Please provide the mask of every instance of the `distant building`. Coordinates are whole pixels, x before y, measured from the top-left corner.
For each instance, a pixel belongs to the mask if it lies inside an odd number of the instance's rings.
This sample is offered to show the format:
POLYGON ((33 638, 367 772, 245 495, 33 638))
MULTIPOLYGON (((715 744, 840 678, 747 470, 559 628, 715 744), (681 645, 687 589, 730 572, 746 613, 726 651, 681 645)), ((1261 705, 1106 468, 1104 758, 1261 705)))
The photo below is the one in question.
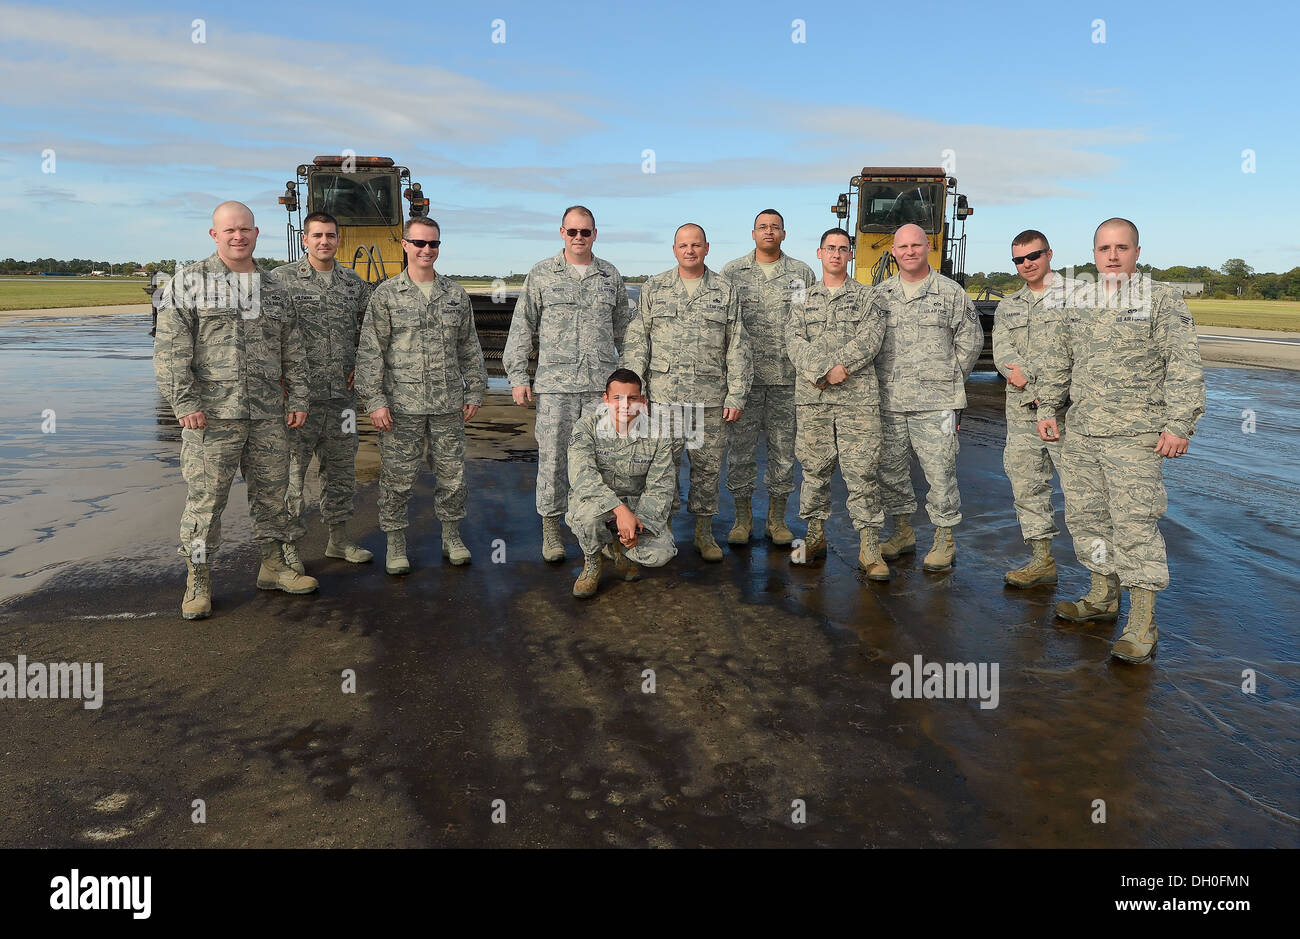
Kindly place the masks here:
POLYGON ((101 277, 106 276, 106 272, 102 270, 93 270, 90 272, 90 276, 95 277, 101 277))
POLYGON ((1204 291, 1204 283, 1200 282, 1166 282, 1167 286, 1179 290, 1184 297, 1191 296, 1201 296, 1204 291))

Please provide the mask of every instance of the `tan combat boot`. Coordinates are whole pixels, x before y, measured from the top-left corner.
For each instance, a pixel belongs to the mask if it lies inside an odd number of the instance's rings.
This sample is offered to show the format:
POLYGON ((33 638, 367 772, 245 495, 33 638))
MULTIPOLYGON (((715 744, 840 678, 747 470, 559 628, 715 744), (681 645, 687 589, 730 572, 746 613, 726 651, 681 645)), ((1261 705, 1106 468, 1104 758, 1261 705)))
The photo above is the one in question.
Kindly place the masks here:
POLYGON ((718 562, 722 560, 723 554, 714 537, 711 526, 713 515, 698 515, 697 520, 694 544, 706 562, 718 562))
POLYGON ((279 590, 292 594, 305 594, 317 591, 318 581, 311 577, 297 572, 286 565, 283 559, 281 542, 272 541, 261 546, 262 560, 255 583, 260 590, 279 590))
POLYGON ((1073 622, 1105 621, 1114 620, 1118 617, 1119 603, 1119 580, 1116 574, 1103 575, 1091 571, 1091 589, 1079 601, 1061 601, 1056 604, 1055 613, 1058 618, 1073 622))
POLYGON ((208 563, 194 563, 188 557, 186 561, 188 569, 187 584, 181 610, 184 619, 199 619, 209 617, 211 612, 211 592, 210 571, 208 563))
POLYGON ((1026 588, 1041 584, 1056 584, 1058 580, 1058 570, 1050 549, 1051 545, 1051 538, 1042 538, 1029 541, 1033 551, 1033 556, 1024 566, 1006 573, 1003 578, 1008 585, 1019 588, 1026 588))
POLYGON ((299 574, 305 574, 305 567, 301 559, 296 542, 281 542, 281 555, 285 565, 299 574))
POLYGON ((458 520, 442 522, 442 550, 443 556, 449 559, 451 564, 459 566, 471 563, 471 553, 460 537, 458 520))
POLYGON ((407 554, 405 530, 387 531, 387 551, 385 567, 387 573, 395 575, 407 574, 412 569, 407 554))
POLYGON ((825 558, 827 551, 827 545, 824 533, 824 521, 819 518, 809 518, 805 538, 802 547, 791 554, 791 563, 798 563, 809 564, 819 558, 825 558))
POLYGON ((1120 638, 1112 646, 1111 655, 1132 664, 1144 664, 1150 661, 1155 653, 1158 637, 1158 631, 1154 616, 1154 606, 1156 591, 1138 587, 1129 587, 1130 607, 1127 623, 1120 638))
POLYGON ((874 528, 867 527, 860 531, 860 550, 858 558, 859 565, 867 574, 868 579, 876 581, 889 581, 891 577, 890 569, 881 555, 878 538, 878 534, 874 528))
POLYGON ((771 495, 766 527, 766 534, 776 546, 789 546, 793 540, 793 533, 788 527, 784 518, 787 505, 787 495, 771 495))
POLYGON ((542 558, 548 562, 559 562, 565 560, 565 552, 559 516, 548 517, 544 516, 542 520, 542 558))
POLYGON ((885 541, 880 544, 881 556, 886 560, 896 560, 902 553, 915 553, 916 547, 915 533, 910 523, 910 515, 894 515, 895 526, 893 534, 885 541))
POLYGON ((752 507, 751 497, 735 497, 735 522, 728 535, 728 543, 734 545, 743 545, 748 543, 751 537, 753 528, 752 507))
POLYGON ((343 559, 350 563, 363 563, 371 561, 374 556, 371 552, 352 541, 348 536, 345 524, 329 525, 329 538, 325 551, 327 557, 343 559))
POLYGON ((953 534, 953 528, 949 526, 937 526, 931 550, 927 554, 923 561, 923 570, 934 572, 945 571, 953 567, 955 556, 955 540, 953 534))
POLYGON ((590 598, 596 593, 603 566, 603 557, 598 553, 585 555, 585 564, 573 587, 573 595, 577 598, 590 598))
POLYGON ((626 550, 621 542, 615 541, 611 545, 614 561, 615 572, 627 582, 637 581, 640 577, 640 567, 633 561, 627 557, 626 550))

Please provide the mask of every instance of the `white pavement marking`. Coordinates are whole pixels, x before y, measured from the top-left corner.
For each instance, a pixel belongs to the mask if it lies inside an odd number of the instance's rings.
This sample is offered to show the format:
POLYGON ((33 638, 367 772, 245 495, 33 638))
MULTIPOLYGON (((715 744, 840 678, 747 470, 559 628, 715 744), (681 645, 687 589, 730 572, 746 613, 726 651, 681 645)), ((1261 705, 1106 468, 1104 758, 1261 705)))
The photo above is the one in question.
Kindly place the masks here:
POLYGON ((1300 345, 1300 340, 1284 340, 1262 339, 1246 337, 1216 335, 1202 334, 1198 334, 1198 339, 1213 339, 1233 341, 1241 341, 1273 344, 1294 345, 1300 345))

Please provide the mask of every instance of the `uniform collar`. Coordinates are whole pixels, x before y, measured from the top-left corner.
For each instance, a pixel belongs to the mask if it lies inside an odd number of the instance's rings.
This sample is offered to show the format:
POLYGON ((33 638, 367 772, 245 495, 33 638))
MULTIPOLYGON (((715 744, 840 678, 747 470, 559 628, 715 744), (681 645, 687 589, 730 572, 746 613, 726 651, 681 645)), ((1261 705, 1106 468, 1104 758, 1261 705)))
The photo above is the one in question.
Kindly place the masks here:
MULTIPOLYGON (((420 291, 419 286, 410 278, 408 269, 403 269, 401 273, 395 279, 399 290, 406 291, 420 291)), ((444 292, 443 282, 444 276, 435 272, 435 278, 432 283, 433 287, 430 294, 430 300, 440 295, 444 292)))
MULTIPOLYGON (((317 272, 308 259, 304 256, 298 264, 297 271, 299 278, 306 279, 313 277, 317 272)), ((340 266, 336 259, 331 269, 331 273, 336 273, 340 266)))
MULTIPOLYGON (((702 276, 700 285, 693 296, 697 296, 701 293, 715 288, 717 275, 706 265, 702 276)), ((671 271, 674 289, 686 296, 691 297, 686 292, 683 279, 680 274, 680 267, 674 267, 671 271)))
MULTIPOLYGON (((761 268, 760 265, 767 262, 758 262, 756 248, 740 259, 740 266, 751 268, 761 268)), ((778 265, 778 269, 783 271, 788 267, 789 257, 782 250, 774 263, 778 265)))
MULTIPOLYGON (((901 297, 906 301, 906 297, 903 293, 901 273, 896 273, 882 283, 881 287, 887 289, 901 297)), ((936 272, 932 267, 924 280, 919 283, 919 289, 917 293, 912 299, 918 299, 933 291, 936 272)))
POLYGON ((835 294, 831 294, 830 289, 821 278, 818 278, 810 290, 820 290, 824 293, 833 298, 847 294, 863 288, 863 285, 850 275, 840 286, 835 294))
MULTIPOLYGON (((557 273, 564 273, 571 264, 564 256, 563 248, 551 260, 551 269, 557 273)), ((583 278, 594 275, 601 270, 601 263, 598 257, 593 254, 592 260, 583 274, 583 278)))
POLYGON ((218 252, 215 251, 203 264, 214 264, 227 273, 237 276, 245 274, 262 274, 263 272, 260 266, 255 266, 254 272, 235 272, 231 270, 221 258, 218 252))
MULTIPOLYGON (((1052 271, 1052 279, 1048 284, 1043 296, 1045 297, 1049 294, 1063 294, 1066 279, 1060 272, 1052 271)), ((1041 299, 1036 297, 1026 283, 1022 283, 1021 287, 1011 295, 1011 298, 1024 300, 1030 303, 1036 302, 1041 299)))

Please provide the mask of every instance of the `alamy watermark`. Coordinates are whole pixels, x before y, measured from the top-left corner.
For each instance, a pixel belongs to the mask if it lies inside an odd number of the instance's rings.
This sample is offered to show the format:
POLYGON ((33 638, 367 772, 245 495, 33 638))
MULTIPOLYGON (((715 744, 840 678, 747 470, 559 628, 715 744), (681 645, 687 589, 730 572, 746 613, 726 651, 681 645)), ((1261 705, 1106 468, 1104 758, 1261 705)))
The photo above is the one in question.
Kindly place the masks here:
POLYGON ((1043 300, 1043 306, 1060 309, 1095 308, 1109 308, 1123 311, 1126 317, 1132 319, 1150 319, 1155 299, 1154 281, 1148 273, 1135 273, 1130 275, 1096 274, 1089 272, 1078 272, 1068 267, 1063 271, 1067 286, 1064 290, 1049 290, 1043 300))
POLYGON ((174 307, 180 307, 238 313, 243 319, 255 319, 261 314, 261 272, 190 272, 178 263, 175 275, 163 283, 163 275, 156 275, 156 288, 153 294, 153 305, 156 311, 166 296, 174 307))
POLYGON ((0 699, 81 699, 85 709, 98 710, 103 704, 103 663, 28 662, 26 655, 18 655, 16 664, 0 661, 0 699))
POLYGON ((891 695, 896 699, 913 699, 928 698, 959 699, 978 698, 981 709, 996 709, 1000 700, 999 663, 954 663, 924 662, 921 655, 914 655, 912 663, 898 662, 891 667, 891 675, 895 678, 891 685, 891 695))
POLYGON ((613 412, 607 403, 601 401, 596 430, 598 437, 605 439, 621 436, 636 439, 684 439, 686 449, 694 450, 703 444, 705 405, 697 403, 651 403, 647 409, 644 405, 634 404, 629 407, 626 434, 618 432, 613 412))

